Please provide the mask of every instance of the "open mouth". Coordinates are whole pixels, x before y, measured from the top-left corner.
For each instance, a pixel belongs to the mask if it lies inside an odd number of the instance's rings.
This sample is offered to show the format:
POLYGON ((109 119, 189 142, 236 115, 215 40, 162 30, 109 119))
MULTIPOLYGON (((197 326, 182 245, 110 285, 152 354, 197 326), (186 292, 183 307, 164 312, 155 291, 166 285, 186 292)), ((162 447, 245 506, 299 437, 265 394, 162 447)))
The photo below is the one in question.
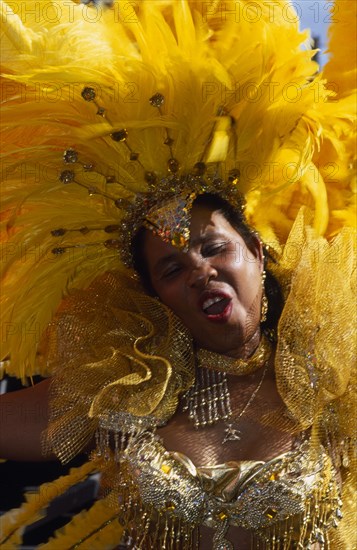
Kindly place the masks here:
POLYGON ((204 301, 202 308, 205 314, 208 315, 214 315, 221 314, 226 308, 226 307, 230 301, 231 300, 225 297, 215 296, 204 301))
POLYGON ((200 305, 201 309, 204 314, 209 320, 218 321, 223 321, 227 320, 231 311, 231 298, 221 293, 212 293, 208 294, 201 298, 200 305))

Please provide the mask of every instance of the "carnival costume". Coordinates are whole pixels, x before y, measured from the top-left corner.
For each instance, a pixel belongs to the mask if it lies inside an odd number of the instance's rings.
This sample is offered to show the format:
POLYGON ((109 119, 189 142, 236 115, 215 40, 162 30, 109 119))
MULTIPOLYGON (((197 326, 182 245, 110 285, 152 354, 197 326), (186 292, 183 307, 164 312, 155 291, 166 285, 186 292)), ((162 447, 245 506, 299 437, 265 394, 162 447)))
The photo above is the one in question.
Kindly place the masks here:
MULTIPOLYGON (((355 389, 353 385, 354 255, 351 227, 354 221, 353 124, 353 60, 332 58, 321 76, 308 46, 309 34, 298 31, 298 18, 287 1, 205 3, 183 0, 116 2, 111 6, 82 5, 59 0, 46 3, 46 14, 35 1, 1 3, 4 26, 2 69, 3 196, 1 233, 3 242, 1 319, 7 335, 2 340, 2 359, 5 372, 24 378, 37 374, 53 376, 50 423, 43 446, 67 462, 96 437, 92 461, 72 473, 4 517, 2 541, 7 549, 20 545, 22 528, 41 514, 52 497, 98 468, 103 473, 103 497, 92 508, 76 517, 42 548, 115 548, 121 539, 134 548, 194 548, 200 524, 214 528, 214 549, 230 547, 224 535, 231 524, 249 529, 258 548, 307 548, 317 542, 320 548, 353 548, 353 490, 355 389), (216 193, 238 208, 244 194, 246 219, 270 248, 269 268, 281 285, 286 302, 278 326, 275 365, 277 386, 300 441, 296 448, 268 462, 238 462, 201 467, 179 453, 167 452, 155 429, 169 421, 183 395, 198 426, 231 417, 228 400, 219 413, 214 396, 205 411, 194 404, 198 373, 192 339, 179 319, 158 300, 147 295, 133 271, 130 242, 142 224, 184 251, 189 242, 190 209, 195 198, 205 192, 216 193), (342 477, 342 493, 336 472, 342 477)), ((225 371, 247 374, 245 366, 201 351, 206 365, 212 360, 210 388, 225 396, 225 371)), ((331 45, 351 30, 353 2, 336 1, 338 23, 332 30, 331 45)), ((270 346, 264 338, 256 353, 255 368, 264 365, 270 346)))

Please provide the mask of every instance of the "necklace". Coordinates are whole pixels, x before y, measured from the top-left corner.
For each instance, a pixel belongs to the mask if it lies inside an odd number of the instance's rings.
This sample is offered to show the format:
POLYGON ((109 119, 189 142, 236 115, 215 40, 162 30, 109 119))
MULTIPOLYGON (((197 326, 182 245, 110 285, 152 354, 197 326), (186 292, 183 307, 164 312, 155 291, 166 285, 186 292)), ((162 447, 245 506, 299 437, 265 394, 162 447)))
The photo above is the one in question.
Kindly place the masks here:
POLYGON ((229 374, 240 375, 245 375, 250 374, 259 369, 270 357, 272 349, 272 345, 268 338, 263 334, 258 346, 252 356, 245 360, 237 358, 230 357, 204 349, 198 349, 196 353, 196 359, 198 367, 208 368, 229 374))
POLYGON ((207 427, 221 421, 232 420, 226 423, 225 434, 222 443, 241 439, 241 433, 237 428, 237 424, 254 400, 264 381, 272 348, 271 344, 267 338, 263 336, 259 345, 252 357, 247 360, 237 359, 224 356, 205 350, 199 350, 197 354, 197 363, 195 384, 184 394, 184 401, 183 410, 188 411, 189 419, 193 422, 195 429, 207 427), (250 374, 264 365, 261 379, 241 411, 236 417, 232 418, 231 401, 227 378, 227 372, 237 374, 250 374))
POLYGON ((230 423, 226 423, 226 427, 224 431, 225 435, 222 443, 224 444, 230 441, 241 440, 242 434, 240 430, 236 428, 237 425, 255 398, 261 387, 265 378, 267 372, 268 366, 268 362, 266 362, 263 371, 261 378, 259 382, 243 408, 239 414, 233 418, 230 423))
POLYGON ((207 369, 202 369, 197 373, 195 385, 184 395, 184 402, 183 411, 188 411, 189 415, 189 420, 193 422, 196 429, 210 426, 222 420, 225 421, 231 419, 231 422, 226 422, 225 435, 222 444, 231 441, 240 440, 242 435, 236 426, 254 400, 262 385, 266 375, 268 367, 268 362, 266 362, 259 382, 243 408, 239 414, 232 418, 232 412, 230 394, 226 374, 207 369))

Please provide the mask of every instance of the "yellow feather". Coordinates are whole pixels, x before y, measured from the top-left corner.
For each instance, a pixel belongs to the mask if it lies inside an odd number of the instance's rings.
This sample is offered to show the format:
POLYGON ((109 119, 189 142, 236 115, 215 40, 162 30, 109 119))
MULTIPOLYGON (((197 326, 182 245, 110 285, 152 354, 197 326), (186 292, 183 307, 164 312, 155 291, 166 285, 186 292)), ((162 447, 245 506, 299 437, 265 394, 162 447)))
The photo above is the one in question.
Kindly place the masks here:
POLYGON ((183 173, 189 172, 205 151, 215 126, 217 112, 223 106, 229 120, 234 119, 231 130, 216 135, 211 144, 211 171, 215 169, 214 161, 226 158, 220 173, 225 179, 232 169, 240 171, 240 189, 247 195, 249 222, 283 245, 301 204, 316 206, 316 225, 323 231, 327 220, 316 185, 324 180, 330 212, 326 233, 332 236, 345 221, 351 223, 354 203, 352 163, 353 131, 352 101, 347 95, 337 104, 318 74, 312 51, 302 49, 310 34, 298 31, 298 20, 287 0, 274 1, 274 18, 269 3, 218 2, 207 5, 195 0, 169 0, 161 2, 146 0, 135 9, 119 1, 108 11, 81 4, 68 6, 66 0, 50 2, 47 9, 58 10, 58 17, 36 18, 36 2, 26 0, 1 6, 9 16, 4 19, 5 47, 1 83, 4 102, 0 126, 3 137, 3 164, 1 236, 3 242, 1 318, 6 333, 1 344, 1 359, 11 358, 9 373, 25 376, 38 372, 49 374, 40 354, 42 335, 63 297, 77 288, 84 288, 97 276, 110 269, 122 269, 116 251, 90 245, 108 238, 98 229, 85 234, 73 230, 58 238, 50 233, 55 229, 98 228, 118 223, 125 213, 106 197, 89 193, 82 185, 96 186, 101 192, 114 197, 130 197, 147 189, 143 170, 153 171, 165 178, 170 151, 164 143, 167 127, 174 142, 173 151, 183 173), (78 151, 81 163, 74 167, 80 185, 60 183, 61 171, 74 168, 63 163, 63 152, 70 147, 78 151), (139 157, 140 163, 130 161, 128 147, 111 139, 111 133, 126 128, 129 146, 139 157), (149 103, 149 98, 159 91, 166 98, 161 113, 149 103), (84 101, 81 92, 86 85, 96 90, 96 103, 84 101), (337 168, 337 178, 330 181, 329 153, 337 168), (53 247, 74 246, 61 256, 52 255, 53 247), (97 115, 98 107, 105 109, 105 118, 97 115), (90 172, 83 168, 86 163, 94 166, 90 172), (309 172, 313 162, 318 172, 309 172), (107 183, 107 177, 118 183, 107 183))

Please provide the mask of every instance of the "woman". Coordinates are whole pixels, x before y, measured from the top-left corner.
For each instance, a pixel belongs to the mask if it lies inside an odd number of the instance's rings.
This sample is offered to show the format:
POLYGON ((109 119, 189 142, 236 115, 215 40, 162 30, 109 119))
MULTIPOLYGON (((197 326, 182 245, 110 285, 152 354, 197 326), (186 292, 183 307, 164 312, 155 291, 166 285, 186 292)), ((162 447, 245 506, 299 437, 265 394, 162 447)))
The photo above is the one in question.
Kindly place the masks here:
MULTIPOLYGON (((337 232, 344 210, 339 198, 330 216, 326 196, 333 205, 338 186, 348 203, 349 171, 343 170, 337 185, 327 182, 325 154, 341 167, 348 163, 349 94, 331 107, 309 52, 300 50, 302 38, 295 25, 286 22, 287 3, 281 1, 273 22, 266 4, 257 16, 245 1, 234 4, 246 13, 238 22, 215 8, 202 13, 197 2, 141 4, 134 22, 115 20, 115 9, 99 13, 103 18, 94 26, 84 6, 72 10, 71 20, 47 21, 46 31, 25 28, 16 12, 7 16, 8 55, 5 83, 25 84, 28 130, 15 119, 20 97, 17 90, 9 91, 5 141, 11 162, 5 188, 7 209, 4 216, 9 247, 4 277, 4 321, 18 327, 51 324, 40 343, 8 330, 2 357, 12 356, 8 372, 23 364, 22 376, 37 371, 51 375, 50 418, 45 438, 45 448, 65 462, 96 440, 93 462, 55 487, 60 491, 95 468, 102 470, 103 498, 86 517, 74 520, 60 537, 43 547, 113 547, 119 543, 124 525, 124 542, 130 547, 156 547, 248 548, 251 536, 263 548, 323 547, 329 543, 342 548, 354 547, 349 529, 351 478, 348 461, 352 459, 353 429, 346 417, 352 409, 350 329, 345 318, 352 318, 350 236, 346 229, 329 245, 320 235, 337 232), (246 215, 271 245, 270 255, 264 254, 260 239, 245 225, 239 193, 246 193, 246 215), (298 101, 291 102, 286 94, 290 74, 300 83, 298 101), (278 279, 286 301, 275 340, 282 299, 274 277, 278 279), (346 518, 339 528, 341 480, 346 518), (305 202, 314 205, 314 215, 295 211, 305 202), (322 131, 325 140, 319 151, 314 146, 322 131), (340 126, 342 154, 334 136, 340 126), (45 94, 60 90, 55 103, 45 94), (133 275, 133 266, 140 274, 145 288, 133 275), (336 326, 341 328, 336 354, 336 326), (268 199, 276 192, 276 204, 268 199)), ((27 506, 5 525, 5 543, 15 543, 15 527, 32 520, 27 506)), ((26 394, 47 394, 48 383, 26 394)), ((41 495, 33 514, 51 498, 41 495)))

